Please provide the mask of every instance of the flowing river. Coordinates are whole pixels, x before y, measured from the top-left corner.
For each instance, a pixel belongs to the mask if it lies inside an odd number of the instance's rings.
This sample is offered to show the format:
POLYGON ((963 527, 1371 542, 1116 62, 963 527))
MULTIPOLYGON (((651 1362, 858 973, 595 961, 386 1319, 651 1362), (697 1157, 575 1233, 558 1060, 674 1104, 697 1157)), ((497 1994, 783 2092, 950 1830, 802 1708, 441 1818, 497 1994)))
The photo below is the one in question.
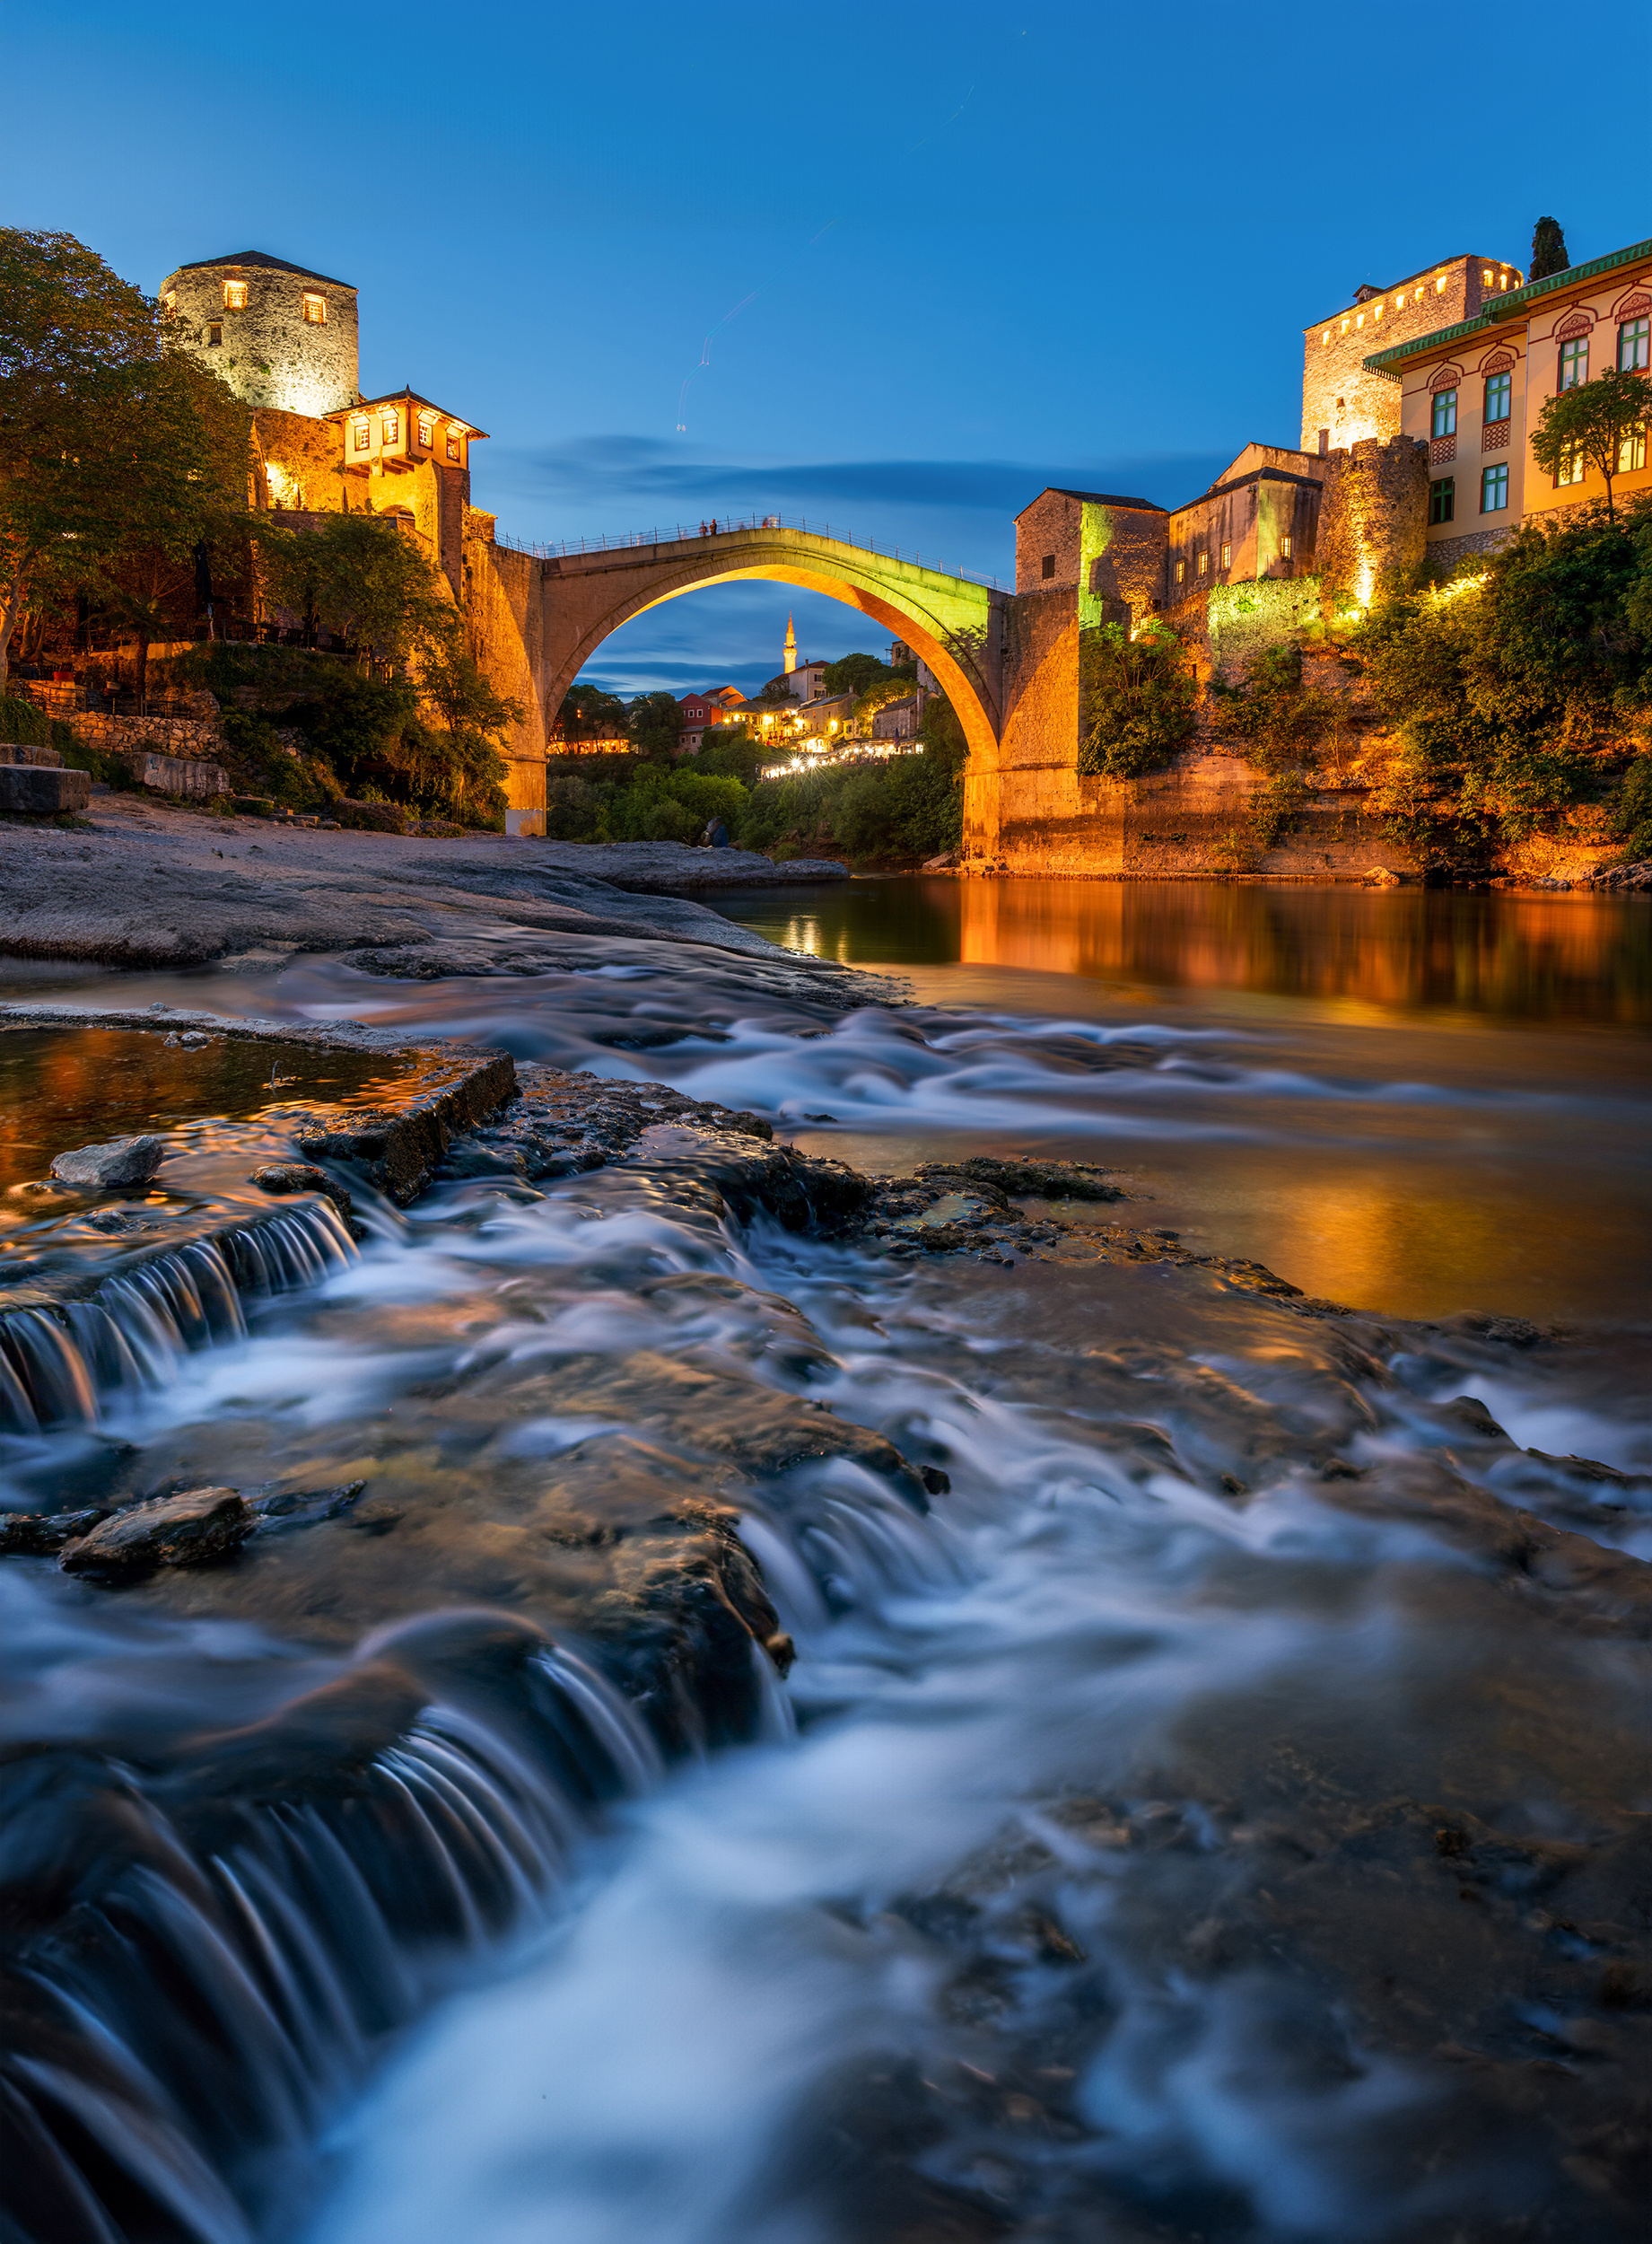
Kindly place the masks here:
MULTIPOLYGON (((21 2244, 974 2244, 1630 2239, 1645 2215, 1652 1800, 1646 1720, 1652 1547, 1648 1082, 1652 912, 1634 899, 907 880, 746 894, 726 908, 787 948, 905 977, 907 1000, 848 1009, 765 991, 744 958, 643 941, 569 947, 564 973, 405 984, 302 957, 275 977, 10 969, 0 995, 397 1026, 760 1115, 798 1149, 887 1174, 986 1153, 1105 1163, 1128 1200, 1065 1208, 1062 1252, 910 1254, 741 1214, 668 1113, 606 1168, 535 1184, 479 1148, 406 1213, 357 1193, 364 1240, 322 1226, 153 1372, 0 1449, 0 1509, 65 1507, 105 1487, 305 1485, 337 1503, 260 1534, 256 1561, 114 1594, 31 1557, 0 1560, 7 1815, 0 1865, 16 1924, 21 2244), (1307 1298, 1267 1298, 1201 1264, 1089 1258, 1083 1227, 1118 1223, 1268 1267, 1307 1298), (659 1649, 712 1644, 740 1598, 767 1601, 796 1659, 659 1649), (664 1536, 725 1554, 667 1576, 664 1536)), ((225 1124, 192 1140, 208 1178, 225 1124)))

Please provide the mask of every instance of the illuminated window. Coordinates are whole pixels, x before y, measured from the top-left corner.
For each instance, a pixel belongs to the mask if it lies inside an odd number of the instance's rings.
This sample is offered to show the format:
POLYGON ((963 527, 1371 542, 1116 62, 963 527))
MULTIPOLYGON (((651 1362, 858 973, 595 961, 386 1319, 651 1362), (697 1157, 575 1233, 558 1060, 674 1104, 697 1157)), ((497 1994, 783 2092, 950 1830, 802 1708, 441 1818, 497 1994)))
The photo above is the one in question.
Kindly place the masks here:
POLYGON ((1647 460, 1647 426, 1642 423, 1621 441, 1617 463, 1618 472, 1628 473, 1645 468, 1647 460))
POLYGON ((446 458, 449 461, 458 463, 461 459, 461 450, 459 434, 456 431, 450 429, 447 434, 445 446, 446 458))
POLYGON ((1176 565, 1176 582, 1179 586, 1184 582, 1185 574, 1185 560, 1178 559, 1176 565))
POLYGON ((1562 461, 1554 479, 1556 488, 1581 484, 1586 480, 1586 464, 1583 451, 1579 447, 1562 461))
POLYGON ((1435 285, 1437 294, 1444 294, 1447 285, 1447 276, 1443 275, 1437 278, 1435 285))
POLYGON ((1493 277, 1492 272, 1489 267, 1482 270, 1482 285, 1487 287, 1490 286, 1493 277))
POLYGON ((223 305, 226 310, 238 311, 246 308, 248 290, 246 282, 226 281, 223 286, 223 305))
POLYGON ((1341 323, 1341 332, 1346 334, 1349 330, 1350 322, 1349 318, 1344 317, 1341 323))
POLYGON ((1362 311, 1355 316, 1355 323, 1356 329, 1362 328, 1365 320, 1365 314, 1362 311))
POLYGON ((425 415, 419 415, 416 424, 417 442, 422 448, 431 449, 433 439, 433 422, 432 416, 425 415))
POLYGON ((354 451, 364 451, 370 448, 370 423, 363 417, 352 422, 354 451))
POLYGON ((302 297, 302 314, 305 324, 326 324, 326 300, 319 294, 305 293, 302 297))
POLYGON ((395 409, 385 409, 380 413, 382 441, 385 444, 394 444, 399 441, 399 416, 395 409))
POLYGON ((1280 552, 1281 559, 1289 560, 1291 557, 1292 542, 1290 535, 1287 534, 1281 538, 1280 544, 1280 552))
POLYGON ((1231 561, 1231 548, 1230 543, 1225 542, 1220 547, 1220 567, 1225 570, 1230 566, 1231 561))
POLYGON ((1619 329, 1617 364, 1621 371, 1644 370, 1648 367, 1649 335, 1652 331, 1652 318, 1643 316, 1638 319, 1622 322, 1619 329))
POLYGON ((1331 330, 1328 327, 1322 335, 1322 346, 1328 346, 1331 337, 1331 330))
POLYGON ((221 322, 209 323, 207 330, 207 343, 209 346, 218 346, 222 345, 223 330, 221 322))
POLYGON ((1430 482, 1429 521, 1431 527, 1453 522, 1455 512, 1455 478, 1446 478, 1430 482))
POLYGON ((1582 337, 1564 343, 1560 348, 1559 390, 1563 390, 1586 382, 1588 378, 1588 338, 1582 337))
POLYGON ((1508 503, 1508 468, 1507 462, 1482 469, 1481 510, 1482 514, 1507 509, 1508 503))
POLYGON ((1208 566, 1208 553, 1202 549, 1197 557, 1198 574, 1202 577, 1207 574, 1208 566))
POLYGON ((1488 424, 1503 421, 1510 418, 1512 375, 1507 371, 1490 376, 1486 379, 1483 419, 1488 424))
POLYGON ((1434 393, 1432 403, 1431 436, 1436 439, 1455 434, 1457 423, 1457 390, 1453 388, 1434 393))

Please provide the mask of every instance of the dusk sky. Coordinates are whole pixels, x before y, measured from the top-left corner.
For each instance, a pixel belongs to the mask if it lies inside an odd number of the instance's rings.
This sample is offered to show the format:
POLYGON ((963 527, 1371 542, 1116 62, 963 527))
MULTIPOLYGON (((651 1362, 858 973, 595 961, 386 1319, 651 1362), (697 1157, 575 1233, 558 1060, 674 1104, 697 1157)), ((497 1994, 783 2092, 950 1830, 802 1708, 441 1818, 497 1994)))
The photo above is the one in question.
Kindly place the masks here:
MULTIPOLYGON (((57 1, 4 11, 13 84, 0 161, 8 224, 71 231, 148 291, 177 263, 261 248, 360 288, 363 389, 408 382, 492 433, 473 452, 473 498, 519 539, 554 539, 768 510, 1002 576, 1012 565, 1012 514, 1052 481, 1182 501, 1250 439, 1297 442, 1302 328, 1352 295, 1465 250, 1526 265, 1535 216, 1557 215, 1576 263, 1648 233, 1643 137, 1652 18, 1642 0, 1595 0, 1581 47, 1561 61, 1551 8, 1447 13, 1298 6, 861 5, 399 6, 374 13, 57 1)), ((616 634, 587 675, 620 691, 760 681, 776 670, 789 608, 808 656, 881 644, 875 627, 826 599, 752 584, 676 600, 616 634)))

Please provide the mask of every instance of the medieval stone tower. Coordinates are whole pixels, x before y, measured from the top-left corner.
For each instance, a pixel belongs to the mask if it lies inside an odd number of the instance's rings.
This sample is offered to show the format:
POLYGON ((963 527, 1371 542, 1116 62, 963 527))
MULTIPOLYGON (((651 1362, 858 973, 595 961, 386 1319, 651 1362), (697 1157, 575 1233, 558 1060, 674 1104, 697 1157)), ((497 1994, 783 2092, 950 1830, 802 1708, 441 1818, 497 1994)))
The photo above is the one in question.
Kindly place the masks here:
POLYGON ((358 318, 356 288, 258 250, 233 256, 182 266, 162 283, 161 302, 178 321, 184 343, 249 405, 316 417, 358 402, 358 318))

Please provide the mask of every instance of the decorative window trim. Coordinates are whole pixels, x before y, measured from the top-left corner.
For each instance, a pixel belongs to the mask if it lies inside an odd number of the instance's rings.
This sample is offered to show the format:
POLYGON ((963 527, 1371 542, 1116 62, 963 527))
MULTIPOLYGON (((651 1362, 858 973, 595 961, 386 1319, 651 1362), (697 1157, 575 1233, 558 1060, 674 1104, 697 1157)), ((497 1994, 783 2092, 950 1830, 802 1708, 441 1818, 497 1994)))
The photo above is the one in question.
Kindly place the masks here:
POLYGON ((1582 311, 1573 312, 1554 329, 1552 338, 1558 344, 1587 337, 1591 334, 1595 322, 1593 315, 1582 311))
POLYGON ((1457 438, 1455 434, 1431 440, 1429 445, 1429 468, 1448 464, 1454 461, 1456 456, 1457 438))
POLYGON ((1509 449, 1512 419, 1506 417, 1498 421, 1485 424, 1482 428, 1482 452, 1509 449))
POLYGON ((1429 391, 1431 396, 1442 390, 1461 387, 1463 379, 1462 370, 1455 364, 1448 364, 1438 369, 1429 382, 1429 391))
POLYGON ((1652 294, 1643 286, 1638 286, 1633 289, 1613 307, 1609 316, 1613 321, 1620 322, 1652 313, 1652 294))
POLYGON ((1490 353, 1482 363, 1479 371, 1483 376, 1490 376, 1499 373, 1511 371, 1517 364, 1516 354, 1506 348, 1500 348, 1490 353))

